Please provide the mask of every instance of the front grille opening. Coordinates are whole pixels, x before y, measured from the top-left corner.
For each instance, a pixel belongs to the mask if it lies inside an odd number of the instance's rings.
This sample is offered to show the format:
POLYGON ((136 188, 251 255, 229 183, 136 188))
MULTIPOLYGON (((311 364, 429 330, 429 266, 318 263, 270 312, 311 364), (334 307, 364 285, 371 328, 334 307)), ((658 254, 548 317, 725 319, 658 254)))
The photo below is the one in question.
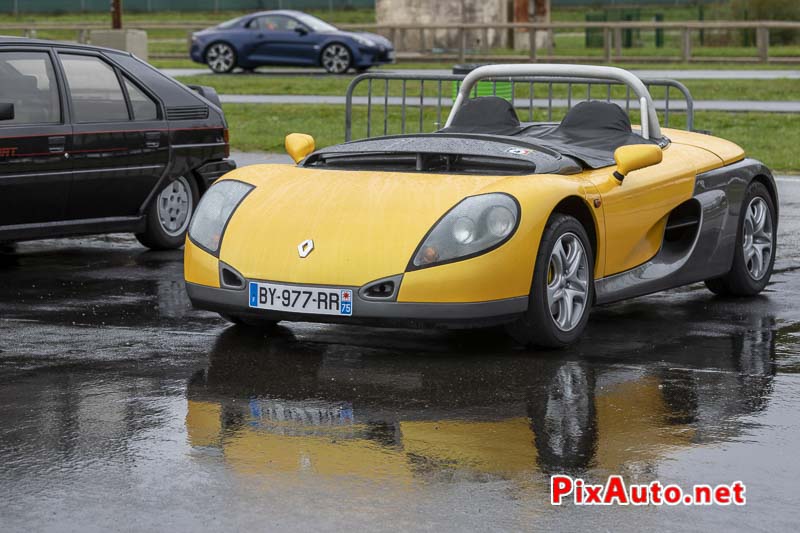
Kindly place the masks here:
POLYGON ((364 294, 369 298, 383 298, 387 299, 393 297, 395 290, 395 283, 392 281, 380 281, 366 288, 364 294))
POLYGON ((221 280, 223 287, 228 288, 239 289, 244 288, 245 284, 245 280, 239 273, 228 267, 223 265, 221 268, 221 280))

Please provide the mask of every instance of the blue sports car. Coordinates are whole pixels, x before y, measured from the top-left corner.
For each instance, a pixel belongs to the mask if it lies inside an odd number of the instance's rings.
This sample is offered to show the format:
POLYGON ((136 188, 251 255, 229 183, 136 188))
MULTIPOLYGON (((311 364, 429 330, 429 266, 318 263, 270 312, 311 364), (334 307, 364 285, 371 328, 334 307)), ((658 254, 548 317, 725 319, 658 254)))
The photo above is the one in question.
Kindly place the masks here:
POLYGON ((217 26, 197 32, 192 35, 190 54, 193 61, 206 64, 216 73, 227 73, 238 67, 247 70, 266 65, 309 66, 323 66, 329 73, 341 74, 353 68, 360 72, 376 65, 394 62, 394 48, 390 41, 379 35, 367 33, 343 31, 313 16, 298 11, 281 10, 255 13, 227 21, 217 26))

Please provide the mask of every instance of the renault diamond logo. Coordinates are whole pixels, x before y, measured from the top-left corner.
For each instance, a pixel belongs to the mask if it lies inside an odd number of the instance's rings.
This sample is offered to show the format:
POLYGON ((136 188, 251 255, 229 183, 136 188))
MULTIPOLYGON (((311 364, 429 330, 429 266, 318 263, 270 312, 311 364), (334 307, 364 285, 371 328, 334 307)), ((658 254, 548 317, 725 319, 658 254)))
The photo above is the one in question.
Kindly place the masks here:
POLYGON ((314 247, 313 240, 307 239, 298 245, 297 249, 300 257, 305 258, 313 251, 314 247))

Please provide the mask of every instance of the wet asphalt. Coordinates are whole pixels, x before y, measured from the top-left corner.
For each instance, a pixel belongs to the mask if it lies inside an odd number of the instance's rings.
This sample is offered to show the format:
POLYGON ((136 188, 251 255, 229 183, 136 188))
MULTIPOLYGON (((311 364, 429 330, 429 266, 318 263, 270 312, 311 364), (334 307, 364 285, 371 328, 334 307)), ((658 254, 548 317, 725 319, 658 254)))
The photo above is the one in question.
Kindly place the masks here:
POLYGON ((770 287, 761 297, 732 301, 712 296, 701 284, 595 309, 583 342, 563 352, 537 352, 513 346, 500 331, 421 331, 286 323, 270 334, 230 326, 211 313, 192 310, 183 289, 181 252, 147 252, 127 235, 26 242, 0 252, 0 529, 5 531, 390 530, 641 530, 654 527, 664 531, 721 530, 792 531, 799 522, 800 356, 800 178, 780 179, 781 207, 778 259, 770 287), (549 475, 567 472, 597 483, 618 472, 629 482, 726 483, 741 479, 747 486, 746 507, 553 507, 548 504, 549 475))

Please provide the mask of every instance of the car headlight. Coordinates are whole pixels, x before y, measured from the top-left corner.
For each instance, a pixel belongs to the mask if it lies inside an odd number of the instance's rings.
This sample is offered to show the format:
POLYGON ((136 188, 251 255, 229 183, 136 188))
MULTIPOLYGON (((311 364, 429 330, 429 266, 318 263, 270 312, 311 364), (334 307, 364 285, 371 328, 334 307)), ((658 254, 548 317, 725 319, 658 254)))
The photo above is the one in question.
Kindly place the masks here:
POLYGON ((375 47, 377 46, 376 42, 369 38, 362 36, 358 35, 354 35, 354 38, 360 45, 368 47, 375 47))
POLYGON ((417 249, 411 262, 410 269, 417 269, 467 258, 487 252, 501 245, 512 236, 518 225, 520 214, 519 204, 512 196, 502 193, 490 193, 466 198, 444 215, 434 226, 417 249))
POLYGON ((193 242, 210 252, 217 253, 219 249, 225 227, 236 208, 254 187, 249 184, 233 180, 225 180, 213 185, 203 196, 192 219, 189 229, 189 236, 193 242))

